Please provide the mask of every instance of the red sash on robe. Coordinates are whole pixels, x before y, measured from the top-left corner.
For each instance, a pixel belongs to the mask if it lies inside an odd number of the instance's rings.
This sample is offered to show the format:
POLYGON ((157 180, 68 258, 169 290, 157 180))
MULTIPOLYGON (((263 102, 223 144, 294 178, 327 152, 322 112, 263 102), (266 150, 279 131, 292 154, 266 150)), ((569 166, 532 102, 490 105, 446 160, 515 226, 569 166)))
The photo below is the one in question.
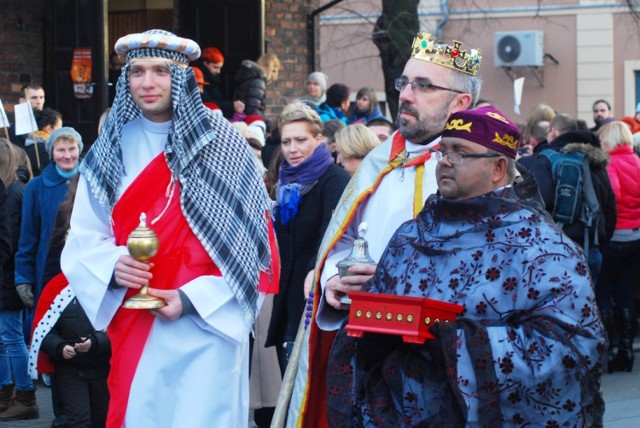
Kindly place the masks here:
MULTIPOLYGON (((221 273, 188 225, 180 207, 180 189, 178 180, 174 183, 175 187, 170 203, 167 190, 171 179, 171 173, 166 163, 163 152, 146 167, 126 190, 115 206, 112 214, 115 239, 117 245, 125 245, 129 235, 139 224, 141 212, 146 213, 148 227, 152 228, 159 238, 159 251, 153 259, 151 287, 162 289, 176 289, 195 278, 205 275, 221 276, 221 273), (166 208, 166 210, 155 224, 150 223, 166 208)), ((120 428, 124 421, 131 385, 135 373, 151 327, 155 317, 147 310, 135 310, 120 308, 107 329, 112 343, 113 352, 109 381, 110 400, 107 427, 120 428)), ((128 289, 125 299, 137 293, 136 289, 128 289)))
MULTIPOLYGON (((112 215, 116 245, 125 245, 129 235, 139 224, 140 213, 145 212, 147 219, 147 226, 154 230, 159 240, 159 251, 153 259, 151 287, 162 289, 176 289, 195 278, 205 275, 221 276, 221 273, 189 226, 181 210, 180 201, 180 186, 178 180, 174 184, 173 196, 168 206, 168 186, 172 176, 162 152, 146 167, 126 190, 115 206, 112 215), (150 223, 166 208, 166 210, 155 224, 150 223)), ((131 385, 154 318, 148 310, 133 310, 120 308, 107 328, 113 349, 109 381, 110 401, 107 422, 107 428, 120 428, 124 421, 131 385)), ((275 233, 266 213, 271 253, 271 265, 269 270, 260 273, 258 291, 274 294, 278 292, 280 266, 275 233)), ((131 289, 126 292, 125 300, 139 291, 131 289)))

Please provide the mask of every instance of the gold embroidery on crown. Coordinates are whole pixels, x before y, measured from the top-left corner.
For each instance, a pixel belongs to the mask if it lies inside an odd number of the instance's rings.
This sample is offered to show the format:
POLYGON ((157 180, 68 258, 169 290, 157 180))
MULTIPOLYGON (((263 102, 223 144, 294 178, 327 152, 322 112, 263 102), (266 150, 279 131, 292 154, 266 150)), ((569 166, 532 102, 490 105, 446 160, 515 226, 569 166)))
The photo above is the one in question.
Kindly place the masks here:
POLYGON ((509 134, 505 134, 501 137, 496 131, 494 139, 492 141, 512 149, 516 149, 518 141, 511 135, 509 134))
POLYGON ((413 40, 411 58, 415 58, 421 60, 441 65, 448 68, 466 73, 473 76, 477 75, 482 58, 480 49, 461 50, 463 43, 455 40, 453 42, 453 46, 431 39, 431 33, 424 32, 418 34, 413 40))
POLYGON ((471 130, 472 122, 464 123, 463 119, 451 119, 445 126, 445 130, 449 130, 453 129, 455 130, 466 131, 470 133, 472 132, 471 130))

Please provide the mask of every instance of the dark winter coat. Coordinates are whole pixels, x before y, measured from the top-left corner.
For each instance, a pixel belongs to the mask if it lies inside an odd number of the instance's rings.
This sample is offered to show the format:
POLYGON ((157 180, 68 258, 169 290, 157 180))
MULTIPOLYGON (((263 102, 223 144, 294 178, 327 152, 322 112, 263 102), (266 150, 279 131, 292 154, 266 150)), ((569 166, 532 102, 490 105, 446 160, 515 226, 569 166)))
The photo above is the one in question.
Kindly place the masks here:
POLYGON ((540 142, 534 147, 531 155, 522 157, 518 159, 518 163, 528 169, 530 169, 532 165, 536 155, 542 151, 549 148, 549 144, 546 139, 540 142))
POLYGON ((62 272, 60 262, 62 251, 66 242, 66 238, 68 226, 68 220, 65 214, 59 210, 57 211, 54 227, 53 229, 46 258, 43 276, 43 286, 45 286, 56 276, 62 272))
POLYGON ((200 68, 203 74, 204 80, 210 84, 206 85, 203 85, 203 89, 202 98, 203 102, 213 102, 218 106, 226 118, 231 118, 234 112, 233 101, 225 99, 223 91, 224 83, 221 73, 214 76, 203 64, 198 68, 200 68))
POLYGON ((245 105, 244 113, 247 115, 263 115, 266 107, 266 71, 258 64, 252 61, 244 60, 241 65, 235 76, 235 81, 236 87, 234 95, 234 100, 242 101, 245 105))
MULTIPOLYGON (((5 309, 11 309, 4 307, 3 302, 8 295, 7 291, 10 291, 5 280, 4 270, 7 269, 7 261, 11 259, 13 255, 12 248, 12 238, 10 228, 10 221, 9 212, 7 204, 8 201, 7 194, 4 184, 0 181, 0 273, 2 281, 1 295, 0 304, 0 308, 5 309)), ((13 288, 15 292, 15 285, 13 288)))
MULTIPOLYGON (((609 159, 608 153, 596 146, 597 141, 592 133, 588 131, 576 131, 562 134, 549 144, 549 149, 567 152, 580 152, 585 153, 589 162, 594 189, 600 206, 598 222, 598 237, 600 246, 609 241, 614 231, 617 217, 617 211, 615 201, 615 196, 606 169, 609 159)), ((553 180, 550 161, 543 155, 536 153, 529 171, 534 175, 544 201, 546 210, 551 213, 554 209, 555 187, 553 180)), ((563 231, 578 244, 582 245, 584 240, 584 228, 581 222, 577 222, 563 227, 563 231)), ((590 242, 593 246, 593 236, 590 242)))
MULTIPOLYGON (((601 149, 588 144, 576 143, 565 145, 563 151, 568 153, 581 152, 587 155, 593 179, 594 189, 600 206, 600 210, 598 222, 598 233, 599 243, 603 244, 609 241, 614 232, 617 219, 617 211, 615 195, 607 171, 607 167, 610 157, 605 151, 601 149)), ((575 234, 579 233, 583 230, 581 228, 573 232, 575 234)), ((570 231, 564 231, 571 237, 570 231)), ((580 244, 575 238, 571 238, 580 244)))
POLYGON ((378 119, 382 119, 387 120, 387 118, 383 115, 379 106, 375 106, 375 107, 371 113, 359 111, 354 108, 352 114, 349 116, 348 121, 349 124, 359 123, 366 124, 370 121, 378 119))
POLYGON ((107 335, 101 331, 95 331, 85 312, 75 297, 63 311, 55 325, 45 337, 41 345, 41 350, 47 354, 56 368, 56 373, 90 379, 106 378, 110 370, 111 345, 107 335), (86 353, 78 352, 74 358, 68 360, 63 358, 62 352, 65 345, 72 345, 81 341, 81 337, 89 337, 92 342, 90 350, 86 353))
POLYGON ((318 250, 329 221, 341 195, 350 178, 347 172, 335 164, 331 164, 315 185, 302 199, 297 214, 292 221, 283 225, 277 219, 275 223, 276 236, 280 253, 281 267, 280 290, 274 299, 273 311, 265 346, 279 346, 286 341, 293 341, 305 308, 304 281, 309 271, 314 269, 318 250))
POLYGON ((5 203, 9 218, 9 232, 11 243, 12 251, 7 261, 3 264, 2 281, 0 289, 0 309, 7 310, 20 310, 24 309, 24 305, 17 293, 15 285, 14 276, 15 262, 14 258, 18 247, 20 227, 22 215, 22 200, 25 183, 30 178, 27 176, 25 182, 19 181, 12 184, 7 190, 7 201, 5 203))
POLYGON ((49 242, 54 226, 58 207, 63 200, 68 190, 69 181, 58 173, 53 162, 45 168, 41 175, 31 180, 24 189, 22 209, 22 218, 19 245, 15 260, 15 284, 29 283, 34 285, 33 292, 36 304, 43 286, 43 277, 46 258, 49 247, 49 242))

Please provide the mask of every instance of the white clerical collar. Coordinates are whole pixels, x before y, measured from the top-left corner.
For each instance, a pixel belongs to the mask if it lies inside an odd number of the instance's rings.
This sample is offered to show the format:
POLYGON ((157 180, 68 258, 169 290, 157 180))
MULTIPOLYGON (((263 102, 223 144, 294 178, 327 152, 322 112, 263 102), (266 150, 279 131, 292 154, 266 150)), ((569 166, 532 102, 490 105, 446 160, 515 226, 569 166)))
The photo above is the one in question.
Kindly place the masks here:
POLYGON ((413 154, 421 154, 425 153, 433 148, 440 143, 441 137, 439 136, 426 145, 413 143, 409 141, 405 141, 405 149, 408 153, 413 154))

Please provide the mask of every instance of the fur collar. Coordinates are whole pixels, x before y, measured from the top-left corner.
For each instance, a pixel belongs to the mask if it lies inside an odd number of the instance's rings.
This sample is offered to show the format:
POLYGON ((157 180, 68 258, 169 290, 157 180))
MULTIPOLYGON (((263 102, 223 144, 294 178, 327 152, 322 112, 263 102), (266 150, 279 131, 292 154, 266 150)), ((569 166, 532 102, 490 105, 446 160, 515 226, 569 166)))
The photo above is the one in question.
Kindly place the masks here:
POLYGON ((579 152, 583 153, 587 156, 589 163, 592 168, 603 169, 607 166, 610 161, 610 155, 602 149, 589 144, 577 143, 570 143, 563 147, 562 151, 566 153, 572 153, 579 152))

